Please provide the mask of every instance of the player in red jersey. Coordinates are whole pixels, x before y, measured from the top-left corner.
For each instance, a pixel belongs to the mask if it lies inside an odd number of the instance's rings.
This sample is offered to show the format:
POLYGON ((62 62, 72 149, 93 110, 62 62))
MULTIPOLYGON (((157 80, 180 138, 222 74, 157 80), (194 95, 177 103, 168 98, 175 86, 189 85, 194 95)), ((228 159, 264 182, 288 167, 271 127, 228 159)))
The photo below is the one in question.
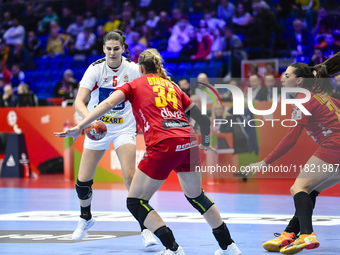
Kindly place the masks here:
POLYGON ((141 54, 139 58, 140 71, 143 76, 121 86, 107 99, 100 104, 80 123, 75 127, 62 133, 54 133, 60 137, 72 137, 76 139, 87 124, 103 115, 107 110, 124 101, 130 101, 137 123, 143 130, 146 147, 146 152, 136 171, 132 181, 127 200, 127 207, 137 220, 153 232, 161 241, 165 248, 160 254, 165 255, 177 254, 184 255, 182 247, 177 244, 171 231, 153 208, 147 202, 163 183, 172 170, 176 171, 182 188, 188 201, 201 213, 212 228, 214 235, 221 248, 214 253, 218 255, 237 255, 241 253, 231 238, 228 228, 222 220, 218 210, 214 204, 205 194, 201 187, 201 173, 194 168, 200 165, 199 147, 208 150, 216 151, 210 146, 210 120, 206 115, 202 115, 199 109, 189 98, 167 75, 162 63, 162 58, 156 49, 148 49, 141 54), (185 111, 200 124, 202 136, 202 144, 198 147, 196 135, 185 117, 185 111))
MULTIPOLYGON (((312 115, 305 115, 294 105, 292 112, 292 118, 296 121, 297 125, 289 128, 288 132, 278 145, 263 161, 249 165, 248 172, 256 171, 278 159, 292 148, 297 141, 303 129, 306 129, 307 134, 320 146, 314 154, 308 161, 298 176, 290 190, 293 197, 296 211, 294 216, 285 230, 280 236, 263 244, 264 248, 269 251, 279 251, 284 254, 295 254, 305 249, 313 249, 319 247, 319 243, 313 231, 312 222, 312 215, 315 204, 316 196, 322 191, 340 182, 339 174, 337 170, 340 163, 340 112, 338 102, 333 100, 329 95, 332 91, 331 75, 332 76, 340 72, 340 52, 321 64, 311 67, 303 63, 294 63, 289 66, 285 72, 282 82, 284 87, 300 87, 308 89, 311 94, 311 99, 303 105, 312 115), (295 239, 299 232, 300 234, 299 238, 295 239)), ((297 98, 301 98, 305 96, 298 93, 297 98)))

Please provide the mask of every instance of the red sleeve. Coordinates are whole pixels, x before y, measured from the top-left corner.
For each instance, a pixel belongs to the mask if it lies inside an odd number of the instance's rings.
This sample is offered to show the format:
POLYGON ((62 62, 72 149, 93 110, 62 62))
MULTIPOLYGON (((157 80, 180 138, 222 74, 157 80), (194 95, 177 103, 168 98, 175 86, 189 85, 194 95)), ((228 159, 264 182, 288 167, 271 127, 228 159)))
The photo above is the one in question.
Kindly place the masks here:
MULTIPOLYGON (((294 104, 292 111, 291 119, 296 120, 297 123, 303 125, 308 125, 309 119, 312 116, 310 115, 306 115, 295 105, 294 104)), ((313 106, 312 104, 314 100, 313 99, 313 93, 311 99, 307 102, 302 104, 310 113, 312 113, 313 106)), ((306 96, 302 93, 301 93, 297 96, 298 100, 299 98, 303 98, 306 96)))
POLYGON ((290 150, 296 143, 301 133, 304 128, 304 126, 299 124, 294 127, 290 127, 286 135, 280 142, 276 147, 263 161, 267 163, 268 164, 270 164, 278 159, 290 150))
POLYGON ((117 88, 116 89, 116 90, 120 90, 121 91, 125 94, 125 98, 124 102, 129 101, 131 98, 132 90, 133 90, 131 85, 130 83, 126 83, 121 86, 117 88))
POLYGON ((182 97, 183 111, 185 112, 186 110, 191 104, 192 103, 190 99, 187 95, 187 94, 182 91, 181 90, 182 97))

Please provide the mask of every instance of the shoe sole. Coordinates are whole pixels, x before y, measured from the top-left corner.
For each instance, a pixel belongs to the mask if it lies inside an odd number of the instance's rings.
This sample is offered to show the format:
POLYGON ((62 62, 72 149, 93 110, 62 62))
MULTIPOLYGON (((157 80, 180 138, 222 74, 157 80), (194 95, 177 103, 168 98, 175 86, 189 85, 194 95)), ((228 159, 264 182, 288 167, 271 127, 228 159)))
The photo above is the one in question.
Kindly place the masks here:
POLYGON ((284 240, 280 243, 280 244, 272 242, 267 242, 262 245, 264 249, 270 252, 279 252, 281 249, 290 244, 295 240, 291 239, 286 239, 284 240))
POLYGON ((153 243, 155 242, 145 245, 145 248, 148 248, 156 245, 159 243, 153 243))
POLYGON ((306 245, 305 243, 300 245, 295 246, 290 249, 284 250, 284 248, 283 247, 280 251, 280 253, 285 254, 295 254, 300 252, 304 249, 314 249, 319 247, 320 245, 320 243, 312 243, 308 245, 306 245))

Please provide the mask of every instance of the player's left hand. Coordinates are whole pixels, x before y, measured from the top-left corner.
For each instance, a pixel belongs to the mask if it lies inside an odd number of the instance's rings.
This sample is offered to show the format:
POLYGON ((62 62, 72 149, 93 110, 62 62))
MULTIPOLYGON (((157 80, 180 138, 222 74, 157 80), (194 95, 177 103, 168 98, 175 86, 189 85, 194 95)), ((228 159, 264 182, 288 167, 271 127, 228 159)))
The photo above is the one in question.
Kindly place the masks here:
POLYGON ((55 136, 64 138, 67 137, 72 137, 75 142, 77 138, 80 134, 81 133, 81 129, 77 126, 75 127, 74 127, 63 132, 54 132, 54 134, 55 136))
POLYGON ((212 147, 210 146, 205 146, 201 144, 199 145, 199 149, 205 149, 207 152, 208 150, 214 152, 216 154, 218 154, 218 151, 212 147))
POLYGON ((244 168, 245 169, 241 172, 247 176, 251 173, 252 173, 256 174, 254 173, 259 172, 261 171, 263 167, 267 166, 267 163, 263 161, 261 161, 259 162, 250 164, 244 168))

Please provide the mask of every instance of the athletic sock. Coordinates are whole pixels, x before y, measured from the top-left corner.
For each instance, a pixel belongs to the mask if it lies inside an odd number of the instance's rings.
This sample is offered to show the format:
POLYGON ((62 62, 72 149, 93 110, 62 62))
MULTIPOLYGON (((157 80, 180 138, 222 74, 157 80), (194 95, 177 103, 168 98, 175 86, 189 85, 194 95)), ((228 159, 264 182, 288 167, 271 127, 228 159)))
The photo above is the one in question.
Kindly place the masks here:
POLYGON ((179 246, 176 242, 172 232, 171 229, 165 226, 163 226, 156 230, 154 233, 161 241, 164 247, 171 250, 172 251, 177 251, 177 250, 179 246))
MULTIPOLYGON (((295 233, 295 235, 298 235, 300 231, 300 227, 299 220, 296 213, 295 214, 291 220, 290 221, 288 225, 285 230, 285 232, 290 233, 295 233)), ((313 190, 309 195, 311 199, 313 207, 313 209, 314 209, 316 201, 316 197, 320 194, 318 193, 320 192, 313 190)))
POLYGON ((228 246, 234 242, 231 238, 230 233, 225 223, 224 222, 217 228, 213 229, 213 234, 218 242, 222 250, 226 250, 228 246))
POLYGON ((142 233, 144 229, 147 229, 143 224, 139 223, 141 230, 142 233))
POLYGON ((312 221, 313 205, 312 200, 308 193, 304 192, 298 192, 298 193, 293 196, 295 197, 293 197, 296 210, 296 213, 298 217, 300 225, 300 234, 310 234, 313 232, 312 221))
POLYGON ((90 205, 86 207, 82 207, 81 205, 81 213, 80 217, 88 221, 89 220, 92 218, 91 209, 90 210, 91 205, 90 205))

